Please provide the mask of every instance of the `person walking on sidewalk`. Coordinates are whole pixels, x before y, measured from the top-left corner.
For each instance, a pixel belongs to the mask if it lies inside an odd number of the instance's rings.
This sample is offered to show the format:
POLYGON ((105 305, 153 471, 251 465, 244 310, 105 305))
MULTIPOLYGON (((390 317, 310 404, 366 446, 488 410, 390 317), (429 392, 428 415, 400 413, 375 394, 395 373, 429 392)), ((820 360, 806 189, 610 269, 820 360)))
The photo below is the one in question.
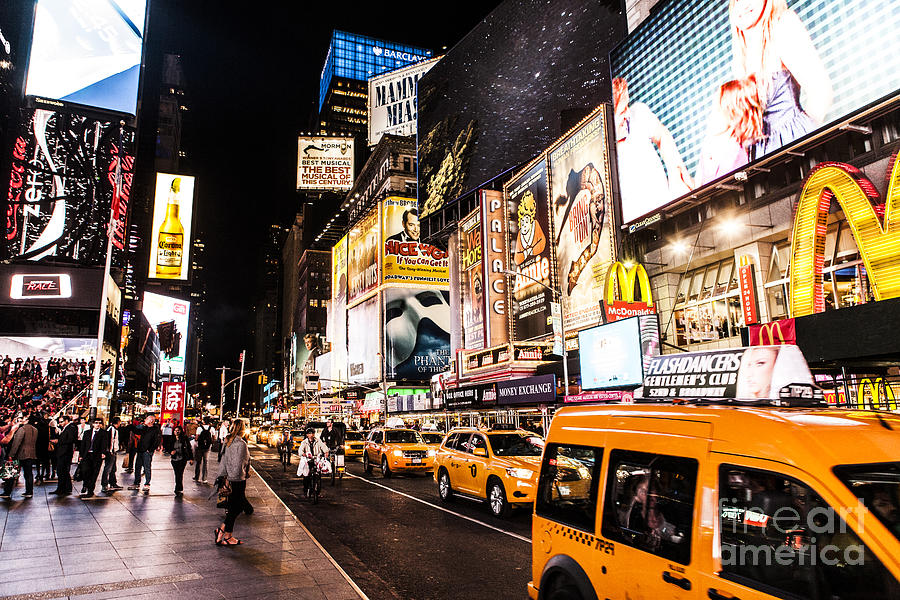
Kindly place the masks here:
MULTIPOLYGON (((34 415, 27 423, 19 427, 12 436, 8 458, 12 460, 18 460, 24 477, 25 485, 25 492, 22 498, 31 498, 33 494, 33 467, 36 457, 36 444, 38 436, 38 429, 34 426, 38 418, 34 415)), ((9 499, 18 480, 17 476, 4 481, 3 493, 0 497, 9 499)))
MULTIPOLYGON (((191 446, 190 441, 183 431, 182 426, 175 426, 173 430, 173 438, 170 452, 172 465, 175 477, 175 485, 174 494, 181 497, 183 490, 183 475, 186 465, 191 457, 191 446)), ((193 460, 189 461, 193 464, 193 460)))
POLYGON ((34 419, 33 425, 37 431, 37 436, 35 448, 36 484, 43 485, 44 481, 51 478, 49 443, 50 445, 50 426, 45 414, 42 412, 33 415, 34 419))
POLYGON ((101 479, 101 488, 104 493, 108 493, 115 490, 120 490, 123 488, 118 485, 116 475, 117 452, 119 448, 119 427, 120 421, 119 417, 114 417, 106 430, 109 445, 104 458, 105 459, 101 479))
POLYGON ((209 450, 212 444, 212 430, 208 419, 205 419, 203 423, 197 428, 195 437, 196 445, 194 453, 194 459, 195 471, 193 481, 199 481, 205 484, 207 483, 208 457, 209 450))
POLYGON ((152 414, 148 414, 141 425, 135 428, 135 435, 139 436, 136 446, 134 473, 134 484, 128 487, 129 490, 141 490, 146 494, 150 493, 151 467, 153 454, 160 445, 161 436, 159 427, 155 425, 156 416, 152 414), (145 481, 143 487, 140 482, 142 469, 144 473, 145 481))
POLYGON ((60 419, 60 426, 61 430, 58 437, 55 441, 57 462, 57 488, 49 494, 66 496, 72 493, 72 482, 70 470, 75 449, 75 445, 78 441, 78 416, 71 417, 64 415, 60 419))
POLYGON ((79 450, 83 481, 83 488, 80 497, 84 499, 93 497, 98 476, 103 469, 103 462, 109 446, 108 434, 103 427, 103 420, 97 416, 92 423, 92 428, 84 432, 79 450))
POLYGON ((223 443, 224 450, 220 463, 218 478, 224 477, 231 489, 228 500, 224 522, 216 531, 216 545, 237 545, 243 543, 238 539, 233 537, 232 533, 237 516, 242 512, 251 513, 253 509, 246 498, 246 482, 250 474, 250 453, 246 442, 243 438, 244 424, 243 419, 235 419, 223 443))
POLYGON ((225 450, 225 441, 230 432, 231 424, 230 419, 224 419, 219 427, 217 438, 219 442, 218 461, 221 462, 223 454, 225 450))

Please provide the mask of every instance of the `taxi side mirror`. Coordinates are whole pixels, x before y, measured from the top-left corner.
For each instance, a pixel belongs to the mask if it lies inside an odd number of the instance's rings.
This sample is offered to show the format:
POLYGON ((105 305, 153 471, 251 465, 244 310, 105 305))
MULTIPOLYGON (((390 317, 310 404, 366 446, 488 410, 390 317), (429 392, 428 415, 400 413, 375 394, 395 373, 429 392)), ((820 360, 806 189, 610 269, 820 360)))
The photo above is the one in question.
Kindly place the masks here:
POLYGON ((487 450, 484 448, 475 448, 472 453, 476 456, 483 457, 487 457, 487 450))

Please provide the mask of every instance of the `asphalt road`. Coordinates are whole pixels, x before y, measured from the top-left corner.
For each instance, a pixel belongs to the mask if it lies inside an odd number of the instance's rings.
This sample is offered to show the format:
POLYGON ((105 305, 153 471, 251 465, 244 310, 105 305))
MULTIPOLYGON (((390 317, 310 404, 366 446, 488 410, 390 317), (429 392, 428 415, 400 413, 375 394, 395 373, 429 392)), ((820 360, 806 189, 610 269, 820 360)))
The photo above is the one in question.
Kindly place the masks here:
POLYGON ((254 468, 358 585, 372 600, 393 598, 422 600, 477 599, 527 599, 526 584, 531 578, 531 516, 528 510, 515 511, 508 520, 494 518, 484 504, 458 498, 453 503, 441 504, 432 476, 395 476, 385 480, 376 468, 371 476, 365 475, 360 462, 347 460, 347 475, 332 488, 326 480, 318 505, 303 498, 302 480, 296 476, 297 459, 285 473, 274 449, 251 445, 254 468))

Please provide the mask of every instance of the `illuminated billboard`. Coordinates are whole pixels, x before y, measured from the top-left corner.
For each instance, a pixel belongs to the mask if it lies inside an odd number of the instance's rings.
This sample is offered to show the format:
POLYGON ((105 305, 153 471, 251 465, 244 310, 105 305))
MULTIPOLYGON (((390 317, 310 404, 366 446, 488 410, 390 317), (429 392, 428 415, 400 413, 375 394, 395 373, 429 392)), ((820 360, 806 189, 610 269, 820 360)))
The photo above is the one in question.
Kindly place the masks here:
POLYGON ((107 245, 107 229, 114 204, 116 209, 114 240, 119 248, 124 240, 125 220, 133 173, 134 129, 124 128, 121 149, 119 124, 89 118, 75 114, 41 110, 25 111, 22 131, 13 143, 7 207, 6 257, 21 260, 37 261, 62 259, 84 265, 104 265, 107 245), (121 186, 116 194, 117 173, 121 175, 121 186))
POLYGON ((510 181, 503 189, 507 199, 508 218, 507 246, 511 270, 516 274, 507 285, 508 303, 512 321, 511 329, 513 341, 523 341, 541 337, 551 334, 550 304, 553 300, 552 285, 552 250, 548 200, 548 187, 546 161, 543 155, 540 159, 510 181))
POLYGON ((332 287, 331 302, 328 308, 329 312, 327 323, 327 338, 331 343, 331 360, 332 376, 334 387, 339 386, 341 382, 348 382, 347 373, 347 301, 348 279, 348 239, 345 235, 332 249, 332 287))
POLYGON ((551 199, 554 228, 554 240, 566 330, 571 332, 602 323, 600 304, 603 298, 606 274, 615 257, 614 220, 608 139, 608 112, 602 105, 591 117, 549 151, 550 175, 552 184, 551 199))
POLYGON ((396 380, 415 380, 430 381, 432 375, 445 371, 449 365, 450 353, 450 334, 452 314, 449 297, 449 291, 440 289, 402 288, 386 288, 384 292, 384 336, 386 363, 386 378, 396 380))
POLYGON ((348 303, 352 303, 376 289, 379 284, 379 246, 381 239, 379 223, 379 212, 376 208, 362 218, 350 231, 348 239, 348 303))
POLYGON ((891 0, 783 0, 749 3, 670 0, 662 4, 610 55, 616 113, 617 160, 624 222, 632 222, 707 183, 720 179, 752 162, 779 151, 866 106, 896 92, 900 85, 900 72, 895 67, 900 45, 896 33, 900 27, 900 12, 891 0))
POLYGON ((192 244, 191 231, 193 212, 193 198, 195 178, 190 176, 161 173, 157 172, 151 236, 148 278, 186 281, 189 277, 190 265, 190 253, 192 244))
POLYGON ((354 169, 354 142, 352 138, 336 137, 298 137, 297 191, 348 191, 353 187, 354 169))
POLYGON ((660 351, 659 321, 657 315, 646 315, 619 320, 579 332, 580 366, 583 390, 626 388, 636 388, 642 384, 645 371, 652 357, 659 355, 660 351))
POLYGON ((481 207, 460 220, 458 231, 458 254, 461 289, 460 294, 462 348, 469 350, 483 349, 485 345, 485 313, 482 247, 481 207))
POLYGON ((449 285, 449 260, 447 252, 433 245, 419 241, 420 231, 417 204, 415 198, 387 197, 381 203, 383 214, 382 224, 383 246, 382 283, 422 284, 436 287, 449 285))
POLYGON ((38 0, 26 87, 26 95, 64 101, 134 115, 136 111, 147 4, 147 0, 119 0, 112 2, 93 0, 38 0))
POLYGON ((185 375, 186 365, 188 329, 191 302, 150 292, 144 292, 142 311, 159 339, 160 349, 160 375, 185 375))
POLYGON ((347 316, 348 354, 348 363, 349 383, 367 383, 380 380, 381 376, 379 326, 381 316, 378 296, 376 295, 348 310, 347 316))
POLYGON ((368 145, 375 146, 385 134, 405 136, 415 136, 417 132, 417 81, 440 59, 430 59, 368 79, 368 145))
POLYGON ((0 305, 13 306, 21 308, 41 307, 48 308, 75 308, 99 310, 103 281, 103 270, 98 268, 77 268, 29 264, 0 265, 0 305))

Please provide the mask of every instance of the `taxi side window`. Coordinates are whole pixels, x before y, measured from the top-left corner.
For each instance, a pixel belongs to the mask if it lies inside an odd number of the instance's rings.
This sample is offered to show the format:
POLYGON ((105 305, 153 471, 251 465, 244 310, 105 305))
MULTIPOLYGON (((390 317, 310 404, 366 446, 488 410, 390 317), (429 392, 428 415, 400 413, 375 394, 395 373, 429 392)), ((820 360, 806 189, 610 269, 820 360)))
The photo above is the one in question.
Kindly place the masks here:
POLYGON ((375 443, 377 444, 381 444, 382 442, 383 432, 379 431, 373 431, 370 435, 370 441, 375 443))
POLYGON ((457 445, 459 441, 460 433, 451 433, 447 438, 445 444, 445 448, 454 450, 457 449, 457 445))
POLYGON ((698 463, 695 459, 620 450, 613 450, 610 455, 602 528, 602 532, 605 537, 682 564, 689 564, 698 463))
POLYGON ((457 449, 462 452, 471 453, 472 451, 472 445, 471 434, 461 434, 457 449))
POLYGON ((731 465, 721 465, 719 472, 719 506, 722 577, 741 584, 784 597, 818 600, 883 600, 900 597, 900 585, 878 559, 873 551, 865 545, 835 510, 807 485, 781 474, 731 465))
POLYGON ((603 448, 554 444, 549 444, 545 450, 539 481, 535 508, 538 515, 546 518, 594 534, 598 487, 603 452, 603 448))
POLYGON ((475 449, 481 448, 486 450, 487 446, 486 440, 483 435, 473 434, 469 442, 469 447, 468 452, 473 453, 475 449))

